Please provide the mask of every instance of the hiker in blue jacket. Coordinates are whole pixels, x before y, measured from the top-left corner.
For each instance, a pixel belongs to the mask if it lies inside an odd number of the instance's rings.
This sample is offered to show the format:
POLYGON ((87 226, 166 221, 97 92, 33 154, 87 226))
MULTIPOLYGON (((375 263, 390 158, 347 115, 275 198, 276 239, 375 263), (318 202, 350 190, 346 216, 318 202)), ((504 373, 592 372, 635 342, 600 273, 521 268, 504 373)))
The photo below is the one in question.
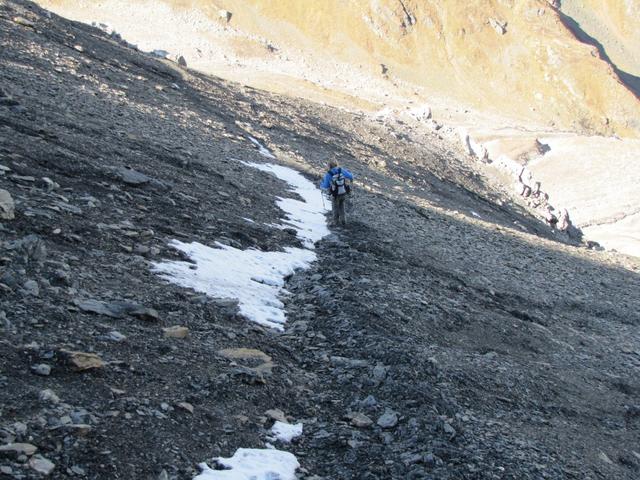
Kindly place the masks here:
POLYGON ((351 187, 350 184, 354 177, 352 173, 345 168, 339 167, 335 160, 330 160, 328 166, 329 168, 322 181, 320 187, 324 193, 331 197, 332 203, 333 221, 333 225, 346 225, 345 204, 347 196, 350 192, 351 187))

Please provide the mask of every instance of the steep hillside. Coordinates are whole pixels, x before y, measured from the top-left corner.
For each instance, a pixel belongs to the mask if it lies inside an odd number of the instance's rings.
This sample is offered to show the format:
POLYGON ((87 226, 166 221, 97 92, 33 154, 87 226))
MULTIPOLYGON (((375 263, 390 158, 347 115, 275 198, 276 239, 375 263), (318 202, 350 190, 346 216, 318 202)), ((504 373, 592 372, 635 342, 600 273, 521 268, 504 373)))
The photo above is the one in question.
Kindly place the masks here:
MULTIPOLYGON (((267 459, 278 451, 300 480, 440 480, 637 479, 639 472, 640 265, 636 259, 589 249, 530 215, 441 134, 228 82, 140 52, 96 28, 66 20, 23 0, 0 0, 0 477, 17 479, 193 480, 200 464, 254 448, 267 459), (357 175, 346 228, 328 228, 321 216, 322 233, 312 245, 304 224, 285 212, 318 213, 322 199, 314 186, 324 172, 327 159, 337 159, 357 175), (242 271, 252 291, 279 292, 267 305, 287 318, 274 329, 254 322, 245 308, 246 292, 230 289, 220 295, 211 283, 242 271), (289 271, 255 271, 255 258, 278 258, 300 252, 316 262, 297 262, 289 271), (303 195, 273 173, 289 166, 306 190, 303 195), (275 432, 277 427, 302 433, 291 443, 275 432), (184 277, 167 276, 166 264, 175 267, 184 277), (185 286, 185 277, 201 280, 185 286)), ((236 470, 208 470, 198 480, 229 478, 236 470)))
POLYGON ((234 31, 233 37, 223 42, 239 57, 255 70, 251 57, 260 57, 260 63, 273 63, 273 70, 295 76, 294 67, 320 65, 320 75, 335 76, 336 87, 357 93, 360 86, 349 76, 373 77, 373 81, 385 79, 391 89, 393 84, 415 90, 424 98, 441 98, 542 126, 582 132, 638 136, 640 132, 640 102, 622 85, 618 76, 599 56, 596 49, 577 40, 559 19, 558 13, 544 0, 511 1, 477 0, 470 2, 387 0, 367 2, 345 2, 334 0, 313 3, 313 9, 306 2, 274 0, 218 0, 214 2, 149 0, 132 4, 123 0, 70 2, 65 0, 43 0, 42 4, 72 17, 89 21, 88 11, 94 16, 93 20, 110 23, 127 36, 139 37, 140 30, 154 28, 165 36, 165 49, 182 53, 195 66, 213 65, 212 59, 222 54, 214 42, 207 46, 207 38, 217 38, 220 27, 234 31), (138 10, 139 21, 125 27, 117 17, 135 15, 138 10), (343 65, 330 74, 335 63, 343 65), (197 42, 191 37, 199 30, 197 42), (229 13, 221 19, 220 10, 229 13))
POLYGON ((604 55, 618 69, 618 73, 622 80, 633 88, 636 94, 640 99, 640 2, 636 0, 562 0, 560 10, 576 23, 568 25, 576 27, 577 34, 586 41, 596 45, 600 48, 604 55))
MULTIPOLYGON (((640 232, 634 227, 640 206, 640 194, 635 187, 640 174, 640 163, 632 160, 637 156, 638 140, 606 138, 592 134, 637 136, 640 103, 631 91, 637 79, 620 59, 634 60, 634 3, 595 3, 528 1, 421 2, 384 0, 364 2, 309 2, 224 0, 214 2, 149 0, 130 2, 122 0, 94 1, 44 0, 40 3, 67 17, 95 24, 115 38, 122 37, 143 50, 176 59, 182 55, 189 67, 257 88, 405 123, 429 133, 434 131, 461 144, 470 154, 501 168, 485 170, 510 188, 514 183, 519 188, 523 160, 513 153, 526 152, 542 138, 553 150, 527 152, 527 161, 539 156, 530 172, 531 188, 539 181, 557 212, 565 208, 590 240, 629 254, 640 255, 640 232), (625 46, 612 59, 613 39, 619 37, 625 46)), ((548 215, 546 209, 537 209, 541 219, 548 215)), ((517 197, 513 200, 525 204, 531 201, 517 197)))

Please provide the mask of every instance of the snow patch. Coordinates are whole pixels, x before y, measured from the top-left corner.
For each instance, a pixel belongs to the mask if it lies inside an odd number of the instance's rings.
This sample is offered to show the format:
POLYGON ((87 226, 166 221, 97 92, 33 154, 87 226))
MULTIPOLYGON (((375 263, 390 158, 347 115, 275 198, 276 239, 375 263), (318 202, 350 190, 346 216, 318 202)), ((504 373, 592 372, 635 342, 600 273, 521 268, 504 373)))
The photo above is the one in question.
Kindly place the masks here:
POLYGON ((259 151, 260 154, 266 157, 271 159, 275 159, 276 157, 272 154, 270 150, 268 149, 263 145, 255 138, 249 135, 248 137, 251 142, 258 147, 259 151))
POLYGON ((290 443, 294 439, 302 435, 303 431, 303 423, 294 424, 290 424, 279 421, 276 421, 271 429, 271 434, 273 438, 282 442, 286 443, 290 443))
POLYGON ((284 290, 284 278, 292 274, 297 270, 307 268, 317 258, 312 250, 296 248, 285 248, 285 252, 265 252, 254 249, 243 250, 217 243, 214 248, 195 242, 189 244, 174 239, 169 245, 187 254, 195 264, 179 261, 169 261, 153 264, 153 270, 166 280, 215 298, 234 298, 238 300, 239 313, 246 318, 262 325, 281 330, 286 320, 284 305, 278 298, 284 290))
POLYGON ((285 278, 297 270, 307 268, 317 257, 313 251, 314 243, 330 233, 326 224, 325 212, 320 193, 313 183, 306 179, 299 173, 289 168, 270 164, 248 164, 253 167, 271 173, 288 182, 292 189, 302 200, 279 198, 276 203, 286 212, 287 224, 296 230, 298 237, 302 239, 306 248, 286 247, 284 251, 266 252, 255 249, 242 250, 218 243, 211 247, 196 242, 190 243, 173 240, 170 245, 186 254, 194 263, 179 261, 165 261, 152 264, 152 270, 168 281, 217 298, 234 298, 238 300, 239 313, 247 319, 281 331, 286 320, 284 305, 279 299, 284 290, 285 278))
POLYGON ((239 448, 231 458, 217 458, 213 461, 226 470, 214 470, 204 463, 199 465, 203 472, 193 480, 296 480, 295 472, 300 465, 295 456, 288 452, 271 449, 249 449, 239 448))
POLYGON ((290 198, 278 198, 277 205, 286 212, 287 224, 296 229, 298 237, 303 240, 306 248, 315 248, 313 244, 331 233, 327 227, 325 214, 327 211, 320 192, 316 186, 295 170, 274 164, 266 164, 246 163, 259 170, 271 173, 280 179, 285 181, 291 186, 293 190, 303 200, 298 200, 290 198))

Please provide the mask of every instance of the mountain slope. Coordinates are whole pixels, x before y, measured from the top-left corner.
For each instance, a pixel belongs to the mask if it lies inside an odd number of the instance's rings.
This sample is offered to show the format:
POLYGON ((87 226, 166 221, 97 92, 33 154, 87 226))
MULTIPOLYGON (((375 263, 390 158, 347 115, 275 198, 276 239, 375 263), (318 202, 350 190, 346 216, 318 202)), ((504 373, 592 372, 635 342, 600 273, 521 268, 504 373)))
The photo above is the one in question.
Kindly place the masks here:
POLYGON ((274 418, 304 423, 303 435, 295 444, 276 446, 294 453, 301 463, 300 478, 355 479, 636 478, 640 464, 634 445, 638 434, 639 298, 638 261, 585 249, 531 217, 437 133, 428 134, 323 105, 243 87, 140 53, 94 28, 57 17, 24 0, 0 1, 0 186, 15 202, 15 218, 2 218, 0 238, 0 468, 10 478, 58 478, 130 479, 135 478, 191 479, 197 464, 214 456, 230 457, 238 447, 265 447, 274 418), (283 334, 242 319, 233 299, 210 298, 167 282, 152 272, 154 261, 187 259, 169 245, 172 240, 276 252, 302 243, 291 229, 276 227, 284 219, 275 199, 292 196, 282 181, 245 164, 266 160, 249 136, 271 149, 278 163, 293 166, 317 181, 329 158, 337 158, 358 175, 348 229, 338 230, 315 246, 319 262, 287 279, 285 302, 289 321, 283 334), (175 338, 175 326, 189 328, 186 338, 175 338))
POLYGON ((640 54, 638 50, 640 43, 640 3, 636 0, 616 1, 564 0, 561 4, 561 11, 569 17, 582 35, 586 37, 586 41, 591 41, 599 46, 603 55, 613 64, 622 80, 634 89, 636 96, 640 98, 640 54))
POLYGON ((194 66, 213 73, 224 56, 249 65, 255 70, 265 70, 295 77, 308 75, 316 83, 331 83, 358 96, 363 96, 362 89, 376 91, 365 87, 371 82, 379 82, 398 96, 418 94, 431 102, 440 99, 513 118, 520 122, 584 133, 611 134, 639 136, 640 103, 622 83, 614 70, 600 58, 596 48, 578 41, 547 1, 506 2, 495 0, 475 0, 471 2, 392 0, 365 2, 324 1, 315 3, 311 9, 305 2, 275 0, 147 1, 133 5, 119 0, 72 2, 61 0, 47 0, 40 3, 76 19, 110 23, 128 38, 142 38, 141 32, 150 28, 164 33, 162 48, 185 55, 194 66), (230 13, 230 20, 220 18, 220 9, 230 13), (122 15, 141 19, 127 24, 122 15), (319 70, 314 74, 300 72, 313 67, 319 70), (148 11, 155 13, 145 20, 148 11))

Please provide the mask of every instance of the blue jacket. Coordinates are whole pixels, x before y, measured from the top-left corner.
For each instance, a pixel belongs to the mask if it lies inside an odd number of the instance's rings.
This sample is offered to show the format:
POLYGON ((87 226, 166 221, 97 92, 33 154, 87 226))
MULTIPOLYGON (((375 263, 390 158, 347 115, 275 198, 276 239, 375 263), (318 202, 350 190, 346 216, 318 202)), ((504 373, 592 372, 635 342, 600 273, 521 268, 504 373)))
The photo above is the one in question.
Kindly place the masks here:
POLYGON ((326 173, 320 185, 320 189, 326 190, 330 188, 331 184, 331 180, 333 176, 341 171, 345 178, 349 180, 353 180, 353 174, 345 168, 341 167, 334 167, 326 173))

